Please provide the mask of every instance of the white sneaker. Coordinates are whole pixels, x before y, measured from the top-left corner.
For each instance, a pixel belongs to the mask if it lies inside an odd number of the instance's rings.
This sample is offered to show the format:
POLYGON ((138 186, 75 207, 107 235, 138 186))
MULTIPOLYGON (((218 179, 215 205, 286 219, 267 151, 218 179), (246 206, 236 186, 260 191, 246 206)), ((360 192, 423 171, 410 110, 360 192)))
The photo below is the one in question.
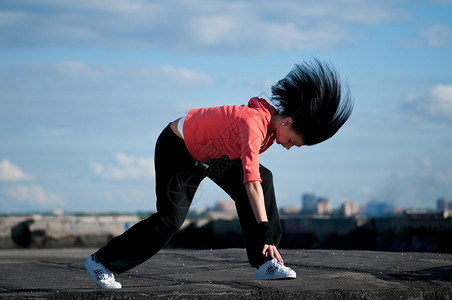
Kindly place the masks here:
POLYGON ((296 279, 296 272, 289 268, 285 266, 275 258, 274 259, 267 261, 258 268, 255 272, 255 280, 265 280, 286 279, 296 279))
POLYGON ((113 273, 105 267, 99 262, 95 262, 95 253, 88 257, 84 263, 85 267, 89 273, 96 283, 98 285, 102 288, 109 289, 118 289, 123 286, 118 282, 116 282, 113 273))

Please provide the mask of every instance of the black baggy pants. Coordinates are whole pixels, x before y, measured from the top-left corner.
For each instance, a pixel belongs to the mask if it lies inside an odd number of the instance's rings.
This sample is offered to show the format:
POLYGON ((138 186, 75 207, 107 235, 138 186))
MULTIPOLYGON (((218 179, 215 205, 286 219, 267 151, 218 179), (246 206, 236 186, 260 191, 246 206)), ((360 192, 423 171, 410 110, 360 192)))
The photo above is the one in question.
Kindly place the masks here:
MULTIPOLYGON (((184 141, 180 138, 167 126, 160 135, 156 143, 155 158, 155 167, 157 206, 157 212, 136 224, 120 235, 114 238, 97 252, 97 258, 105 266, 112 271, 119 274, 131 269, 147 260, 163 248, 184 222, 194 195, 200 183, 207 176, 224 190, 235 202, 236 207, 241 226, 249 261, 252 267, 257 267, 269 259, 261 254, 264 244, 243 183, 243 172, 241 159, 231 160, 227 158, 217 159, 210 161, 208 169, 193 159, 186 147, 184 141)), ((272 175, 270 171, 261 165, 260 171, 267 215, 273 234, 275 245, 278 246, 281 238, 281 226, 274 191, 272 175)))

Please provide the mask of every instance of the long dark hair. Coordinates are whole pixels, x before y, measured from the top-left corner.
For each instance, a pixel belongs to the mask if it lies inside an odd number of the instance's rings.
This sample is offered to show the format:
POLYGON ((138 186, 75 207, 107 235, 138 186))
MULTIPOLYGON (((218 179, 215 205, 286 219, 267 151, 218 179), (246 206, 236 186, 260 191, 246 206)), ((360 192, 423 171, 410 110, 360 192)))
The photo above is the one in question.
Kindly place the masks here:
POLYGON ((305 145, 313 145, 326 140, 333 136, 346 121, 349 117, 353 109, 353 102, 352 102, 348 85, 341 85, 338 73, 330 63, 321 61, 314 58, 311 62, 306 62, 302 64, 296 64, 293 70, 283 79, 276 84, 272 86, 272 101, 280 114, 286 117, 289 116, 293 118, 293 127, 296 132, 302 136, 305 145))

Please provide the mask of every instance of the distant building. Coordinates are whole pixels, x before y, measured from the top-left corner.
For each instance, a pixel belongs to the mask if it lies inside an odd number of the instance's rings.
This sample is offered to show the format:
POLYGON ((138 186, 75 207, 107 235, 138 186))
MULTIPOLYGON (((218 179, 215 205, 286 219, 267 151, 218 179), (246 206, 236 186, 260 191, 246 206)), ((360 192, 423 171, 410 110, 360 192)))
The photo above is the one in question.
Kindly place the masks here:
MULTIPOLYGON (((206 210, 205 215, 204 217, 208 215, 208 219, 218 220, 220 219, 225 220, 231 220, 237 218, 237 214, 235 206, 235 202, 231 199, 222 199, 217 201, 217 202, 213 207, 206 210)), ((205 222, 207 219, 202 219, 202 220, 198 222, 205 222)))
POLYGON ((220 199, 222 200, 218 200, 217 203, 208 211, 219 212, 235 212, 236 210, 234 201, 230 199, 220 199))
POLYGON ((315 213, 316 210, 317 198, 314 194, 303 194, 302 197, 302 209, 303 213, 315 213))
POLYGON ((317 197, 316 195, 307 193, 302 195, 302 209, 301 213, 304 214, 331 214, 332 210, 331 204, 328 198, 322 197, 317 197))
POLYGON ((285 206, 280 209, 280 213, 283 215, 298 215, 300 212, 300 208, 295 206, 285 206))
POLYGON ((323 198, 319 198, 316 205, 316 213, 319 214, 323 215, 327 214, 331 214, 332 210, 331 204, 329 200, 330 199, 323 198))
POLYGON ((394 210, 395 208, 392 204, 384 202, 369 202, 366 206, 366 208, 363 214, 369 217, 381 217, 390 216, 394 214, 394 210))
POLYGON ((354 202, 349 201, 344 203, 343 203, 340 209, 339 214, 344 216, 346 217, 350 217, 355 215, 358 214, 359 210, 359 208, 358 204, 354 202))
POLYGON ((433 220, 442 219, 446 219, 450 216, 449 211, 450 210, 408 210, 404 211, 404 216, 411 219, 433 220))
POLYGON ((446 198, 439 198, 437 201, 437 210, 442 211, 452 210, 452 201, 450 201, 446 198))

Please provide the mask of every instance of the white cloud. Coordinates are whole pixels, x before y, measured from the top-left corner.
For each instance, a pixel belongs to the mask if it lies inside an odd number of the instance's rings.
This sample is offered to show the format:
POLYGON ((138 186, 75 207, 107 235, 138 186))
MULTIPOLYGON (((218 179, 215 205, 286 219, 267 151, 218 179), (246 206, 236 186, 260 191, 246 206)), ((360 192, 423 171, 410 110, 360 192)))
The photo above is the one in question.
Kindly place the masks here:
POLYGON ((425 40, 427 44, 427 45, 435 47, 446 46, 452 43, 452 28, 444 25, 435 25, 428 28, 422 29, 421 31, 421 35, 425 40))
POLYGON ((99 72, 89 68, 84 62, 76 61, 59 61, 54 64, 57 73, 60 75, 71 77, 98 77, 100 76, 99 72))
MULTIPOLYGON (((86 79, 91 93, 92 91, 90 85, 98 79, 99 84, 104 84, 108 79, 115 80, 119 79, 124 82, 129 81, 135 81, 144 82, 148 85, 150 80, 160 87, 165 83, 184 88, 196 88, 214 83, 214 79, 206 73, 192 69, 169 65, 137 67, 112 67, 105 65, 88 63, 81 61, 58 61, 45 64, 35 64, 27 66, 12 66, 6 67, 4 73, 7 80, 16 85, 31 87, 36 86, 36 81, 57 82, 56 87, 65 89, 74 87, 80 81, 86 79), (63 86, 62 82, 66 83, 63 86)), ((48 90, 50 84, 46 84, 46 90, 48 90)))
MULTIPOLYGON (((56 207, 62 207, 66 204, 60 195, 46 193, 40 185, 34 184, 19 184, 16 182, 33 179, 33 177, 21 170, 21 168, 5 159, 0 162, 0 183, 5 183, 0 186, 0 193, 3 196, 0 202, 7 206, 12 203, 20 203, 28 205, 37 205, 41 207, 55 208, 56 207)), ((3 208, 8 209, 8 206, 3 208)))
POLYGON ((8 160, 5 159, 0 162, 0 182, 12 182, 30 179, 32 177, 23 171, 22 172, 21 168, 16 165, 15 165, 8 160))
POLYGON ((433 3, 441 5, 447 5, 452 4, 452 0, 431 0, 433 3))
POLYGON ((182 87, 194 87, 202 85, 207 85, 212 83, 213 79, 206 74, 207 73, 199 72, 183 68, 178 68, 171 66, 163 66, 159 70, 164 78, 168 80, 173 82, 182 87))
POLYGON ((447 85, 437 84, 430 92, 430 97, 426 103, 426 107, 429 112, 432 116, 436 116, 450 120, 452 120, 452 85, 447 85))
POLYGON ((448 122, 452 122, 452 85, 441 84, 437 84, 432 88, 427 96, 423 96, 412 94, 408 95, 407 100, 404 104, 404 107, 414 114, 414 118, 417 120, 427 117, 434 120, 440 120, 448 122))
POLYGON ((151 67, 135 68, 128 70, 120 70, 117 75, 115 71, 111 74, 131 80, 143 80, 148 83, 150 80, 160 86, 167 84, 184 88, 194 88, 209 85, 214 83, 214 79, 206 73, 186 68, 168 65, 165 65, 157 67, 151 67))
POLYGON ((422 162, 424 167, 426 168, 430 168, 432 165, 432 163, 430 159, 431 158, 425 157, 422 162))
POLYGON ((95 175, 105 179, 114 180, 125 180, 148 179, 154 177, 154 163, 152 157, 138 157, 121 153, 117 153, 115 156, 115 164, 104 165, 98 162, 92 162, 90 165, 91 170, 95 175))
POLYGON ((3 192, 7 195, 13 200, 21 203, 30 204, 36 204, 40 206, 57 207, 63 207, 65 203, 60 196, 53 194, 48 194, 44 191, 42 187, 36 184, 30 185, 16 185, 4 188, 3 192))
POLYGON ((324 1, 320 3, 309 1, 278 1, 243 2, 220 0, 215 1, 185 0, 166 2, 136 1, 132 2, 124 0, 112 1, 103 0, 78 3, 50 0, 37 2, 30 1, 5 1, 2 14, 6 21, 0 22, 0 45, 7 46, 54 45, 92 47, 162 48, 166 50, 194 52, 205 51, 250 51, 282 49, 321 49, 330 48, 346 40, 354 39, 360 36, 356 25, 374 26, 388 20, 399 18, 403 13, 388 1, 324 1))
POLYGON ((374 189, 369 186, 366 185, 364 186, 359 187, 359 193, 361 193, 363 195, 367 196, 371 196, 375 194, 375 193, 374 189))

